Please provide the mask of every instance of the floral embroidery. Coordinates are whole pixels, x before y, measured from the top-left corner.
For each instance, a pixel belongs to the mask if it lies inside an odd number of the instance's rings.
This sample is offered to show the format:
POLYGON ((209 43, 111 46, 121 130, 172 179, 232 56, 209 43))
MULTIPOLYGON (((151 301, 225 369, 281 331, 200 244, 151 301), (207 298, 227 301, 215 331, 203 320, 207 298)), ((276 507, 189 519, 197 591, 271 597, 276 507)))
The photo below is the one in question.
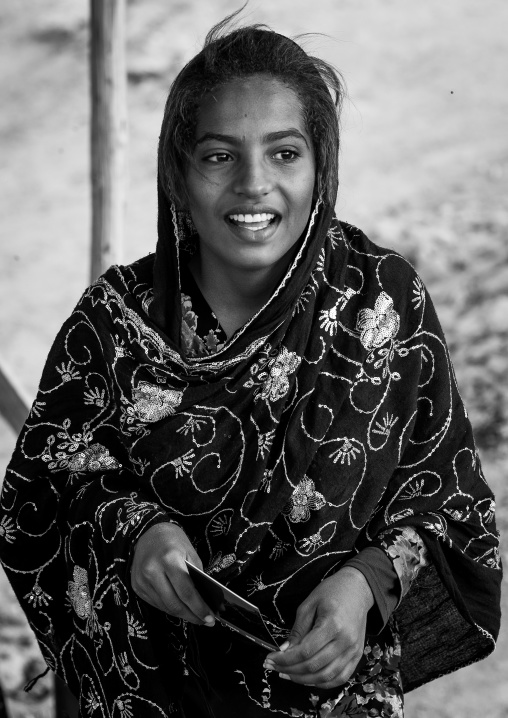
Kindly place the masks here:
MULTIPOLYGON (((282 398, 289 392, 289 375, 295 372, 301 362, 301 358, 296 353, 288 351, 285 347, 282 346, 277 356, 266 361, 254 364, 251 369, 251 375, 256 378, 249 379, 243 386, 250 388, 255 385, 259 387, 255 393, 254 400, 262 399, 273 402, 282 398), (261 367, 263 371, 259 371, 261 367)), ((270 346, 267 344, 267 353, 270 353, 270 346)))
POLYGON ((137 620, 136 620, 134 616, 127 614, 127 628, 129 637, 143 639, 147 639, 147 629, 143 627, 141 623, 137 620))
POLYGON ((281 557, 290 546, 290 544, 276 537, 276 541, 274 546, 270 554, 269 558, 275 560, 281 557))
POLYGON ((113 344, 115 352, 115 356, 117 359, 126 357, 131 355, 126 346, 124 340, 119 338, 116 334, 113 340, 113 344))
POLYGON ((487 567, 499 570, 501 567, 501 559, 500 552, 498 547, 493 547, 486 551, 482 556, 477 559, 479 561, 481 560, 487 567))
POLYGON ((210 524, 210 532, 214 535, 220 535, 227 534, 231 526, 231 522, 232 518, 231 514, 222 513, 214 517, 210 524))
MULTIPOLYGON (((54 656, 78 690, 81 682, 83 715, 92 718, 105 711, 113 718, 131 718, 146 706, 162 713, 179 712, 154 686, 151 632, 128 585, 128 557, 146 516, 160 517, 160 510, 181 516, 215 576, 234 571, 245 594, 256 591, 274 621, 279 610, 288 631, 284 598, 305 590, 301 567, 317 580, 348 550, 359 535, 377 543, 377 532, 385 529, 384 541, 395 563, 411 569, 411 555, 391 542, 385 527, 402 518, 410 525, 412 510, 448 541, 447 530, 465 559, 496 569, 499 559, 490 496, 482 480, 474 481, 474 445, 454 444, 463 414, 444 424, 449 397, 458 402, 452 373, 440 372, 449 359, 431 311, 399 330, 397 317, 420 314, 425 306, 411 301, 414 275, 398 257, 368 254, 374 249, 348 228, 352 246, 343 239, 344 263, 330 253, 330 238, 296 307, 304 306, 310 341, 289 318, 272 332, 246 333, 232 350, 204 362, 185 361, 141 311, 147 266, 115 269, 89 291, 66 327, 42 382, 37 402, 43 421, 30 421, 18 445, 17 456, 5 485, 9 490, 0 513, 0 543, 23 603, 33 617, 39 635, 47 635, 54 656), (59 489, 69 489, 70 511, 58 555, 50 535, 33 532, 34 506, 39 527, 61 528, 49 522, 59 489), (57 654, 58 646, 68 646, 70 621, 57 621, 64 593, 76 624, 74 651, 57 654), (404 495, 387 483, 398 466, 418 465, 404 495), (363 488, 336 498, 326 487, 344 479, 363 488), (434 470, 444 483, 435 499, 421 482, 434 470), (53 477, 49 483, 38 480, 45 471, 69 466, 84 473, 53 477), (361 498, 369 489, 377 520, 364 523, 370 508, 361 498), (121 679, 134 684, 139 675, 139 691, 121 693, 121 679), (418 395, 417 430, 412 443, 412 404, 418 395), (466 503, 471 514, 467 528, 456 523, 466 503), (345 294, 340 294, 336 264, 344 266, 345 294), (386 368, 386 391, 369 391, 369 382, 380 384, 386 368), (399 386, 393 386, 392 358, 401 372, 399 386), (425 371, 418 386, 412 369, 423 362, 425 371), (40 575, 24 574, 24 554, 40 575), (57 572, 54 557, 66 562, 71 573, 57 572), (128 465, 128 473, 96 471, 121 465, 128 465), (293 482, 277 505, 287 477, 293 482), (301 455, 309 469, 297 474, 301 455), (360 475, 342 476, 366 468, 366 481, 360 475), (54 638, 46 627, 55 618, 54 638), (413 490, 417 500, 413 502, 404 499, 413 490), (463 547, 464 530, 472 540, 463 547), (447 470, 456 462, 457 474, 447 470), (189 480, 195 470, 196 486, 189 480)), ((237 703, 240 716, 253 704, 271 706, 266 712, 318 717, 355 715, 401 716, 401 690, 395 655, 376 637, 348 684, 333 691, 295 690, 272 675, 273 696, 260 679, 261 669, 239 645, 233 667, 246 670, 245 699, 237 703)), ((205 357, 219 349, 221 336, 192 292, 193 304, 183 311, 192 326, 192 311, 205 357)), ((183 661, 188 635, 180 621, 164 622, 172 661, 183 661)), ((436 670, 452 665, 438 647, 436 670)), ((491 639, 481 627, 475 640, 485 646, 491 639)), ((387 642, 397 641, 392 624, 382 636, 387 642)))
POLYGON ((310 554, 315 552, 316 550, 324 545, 321 534, 321 531, 313 534, 306 538, 301 541, 301 550, 306 553, 310 554))
POLYGON ((101 707, 102 704, 97 695, 91 688, 86 697, 85 701, 85 705, 87 713, 90 717, 94 711, 101 707))
POLYGON ((254 592, 265 589, 266 587, 262 580, 262 574, 249 580, 249 588, 246 590, 249 596, 253 594, 254 592))
POLYGON ((207 419, 198 418, 191 415, 184 425, 177 429, 175 433, 182 433, 185 437, 190 431, 194 439, 194 433, 201 430, 207 423, 207 419))
POLYGON ((118 698, 114 702, 114 706, 118 707, 121 717, 122 718, 133 718, 132 704, 129 698, 122 699, 118 698))
POLYGON ((84 392, 84 403, 90 405, 95 405, 102 408, 105 404, 105 389, 100 390, 97 388, 90 390, 84 392))
POLYGON ((326 503, 324 496, 315 490, 315 485, 313 481, 306 476, 298 485, 294 491, 289 501, 284 508, 282 513, 289 516, 289 520, 294 523, 307 521, 310 517, 310 510, 318 510, 324 507, 326 503))
POLYGON ((33 404, 30 413, 30 415, 34 415, 39 418, 40 418, 46 406, 46 402, 36 400, 33 404))
POLYGON ((141 421, 146 422, 155 422, 175 413, 176 409, 182 401, 183 392, 175 389, 164 389, 158 385, 154 385, 145 381, 141 381, 133 391, 134 407, 134 411, 141 421))
POLYGON ((73 572, 73 581, 68 582, 68 593, 71 604, 79 618, 90 618, 92 613, 92 602, 88 582, 88 575, 86 570, 76 565, 73 572))
POLYGON ((339 306, 335 306, 328 310, 320 310, 320 327, 326 331, 331 335, 337 334, 338 318, 337 313, 339 306))
POLYGON ((117 523, 118 529, 125 535, 128 531, 133 529, 145 516, 153 515, 155 511, 161 511, 160 506, 152 502, 140 501, 134 491, 127 500, 126 499, 122 507, 118 512, 117 523), (125 513, 125 519, 121 518, 124 511, 125 513))
POLYGON ((175 468, 176 478, 180 478, 186 473, 190 473, 192 465, 192 461, 195 455, 193 450, 190 450, 183 455, 171 461, 170 464, 175 468))
POLYGON ((488 509, 484 512, 483 516, 485 523, 490 523, 494 520, 495 512, 496 505, 494 500, 490 500, 489 502, 488 509))
POLYGON ((268 363, 269 376, 265 382, 259 398, 276 401, 286 395, 289 389, 289 375, 295 371, 301 362, 301 358, 296 355, 296 353, 288 351, 284 346, 277 357, 268 363))
POLYGON ((345 439, 342 445, 336 450, 329 455, 329 458, 332 458, 334 465, 340 459, 342 465, 347 460, 348 467, 357 457, 356 455, 361 453, 360 449, 354 446, 349 439, 345 439))
POLYGON ((320 326, 332 336, 337 333, 338 323, 338 313, 344 309, 350 299, 356 292, 348 286, 346 289, 340 292, 340 298, 335 306, 327 310, 320 310, 320 326))
POLYGON ((109 470, 115 469, 121 466, 117 460, 109 454, 109 449, 98 443, 96 443, 71 457, 68 462, 68 468, 73 472, 109 470))
POLYGON ((23 597, 34 607, 48 606, 50 601, 52 600, 52 597, 41 589, 37 582, 30 592, 23 597))
POLYGON ((263 434, 262 433, 258 434, 258 441, 257 460, 260 455, 263 460, 265 457, 265 453, 267 454, 271 447, 275 433, 275 429, 263 434))
POLYGON ((263 477, 261 481, 260 488, 261 490, 267 492, 265 493, 270 493, 271 487, 271 482, 273 475, 273 470, 266 469, 264 472, 263 477))
POLYGON ((52 435, 47 438, 47 445, 41 457, 42 461, 47 462, 49 470, 55 470, 59 468, 67 468, 73 473, 88 471, 110 470, 120 468, 121 464, 109 454, 109 450, 100 443, 89 444, 94 439, 88 423, 83 424, 83 432, 70 434, 71 419, 67 418, 62 422, 62 431, 57 432, 57 438, 64 440, 57 444, 56 448, 61 450, 56 452, 53 459, 52 448, 56 438, 52 435), (81 451, 77 450, 84 445, 81 451))
POLYGON ((416 296, 411 300, 414 305, 414 308, 417 309, 422 305, 425 299, 425 290, 422 282, 418 276, 413 281, 414 288, 412 293, 416 296))
POLYGON ((223 569, 228 567, 233 564, 236 560, 236 555, 233 553, 222 556, 222 552, 219 551, 217 555, 213 557, 213 558, 207 570, 207 573, 213 573, 218 572, 223 569))
POLYGON ((397 528, 387 531, 380 535, 381 545, 391 559, 395 570, 399 578, 401 589, 401 598, 407 594, 412 583, 421 569, 428 564, 427 553, 424 542, 415 530, 410 527, 404 527, 400 529, 397 528))
POLYGON ((398 420, 398 418, 391 415, 387 413, 380 423, 378 420, 375 424, 377 426, 372 431, 377 434, 383 435, 387 437, 390 435, 391 430, 398 420))
POLYGON ((134 671, 128 660, 127 652, 124 652, 119 654, 120 669, 125 677, 129 675, 134 673, 134 671))
POLYGON ((9 543, 13 543, 15 539, 15 524, 12 518, 4 515, 0 521, 0 537, 9 543))
POLYGON ((446 526, 443 519, 440 517, 434 522, 424 522, 424 527, 429 531, 435 534, 436 536, 450 545, 451 545, 451 540, 447 533, 446 526))
POLYGON ((360 310, 357 320, 356 330, 360 332, 360 340, 363 346, 369 351, 382 346, 396 335, 400 326, 400 318, 397 312, 393 308, 393 300, 385 292, 381 292, 375 302, 374 309, 367 308, 360 310))
POLYGON ((64 383, 68 382, 74 379, 80 379, 81 377, 80 373, 73 365, 71 361, 66 364, 62 363, 60 367, 56 367, 57 372, 60 374, 61 378, 64 383))

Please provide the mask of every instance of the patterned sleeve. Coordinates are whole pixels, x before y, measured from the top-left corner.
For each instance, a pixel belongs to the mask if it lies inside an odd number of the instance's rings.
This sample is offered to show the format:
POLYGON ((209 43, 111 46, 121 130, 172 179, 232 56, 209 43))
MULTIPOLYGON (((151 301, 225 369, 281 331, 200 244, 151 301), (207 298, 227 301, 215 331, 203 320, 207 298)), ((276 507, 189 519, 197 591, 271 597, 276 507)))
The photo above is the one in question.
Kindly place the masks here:
POLYGON ((369 612, 367 623, 367 632, 371 635, 378 635, 384 628, 392 613, 397 608, 421 569, 429 563, 427 551, 419 534, 412 527, 396 527, 383 532, 377 540, 346 562, 345 566, 350 566, 360 571, 368 583, 374 598, 374 605, 369 612))
POLYGON ((400 583, 400 596, 396 608, 406 595, 421 569, 429 564, 428 552, 422 539, 413 527, 407 526, 395 527, 384 532, 379 536, 376 545, 384 551, 391 561, 400 583))

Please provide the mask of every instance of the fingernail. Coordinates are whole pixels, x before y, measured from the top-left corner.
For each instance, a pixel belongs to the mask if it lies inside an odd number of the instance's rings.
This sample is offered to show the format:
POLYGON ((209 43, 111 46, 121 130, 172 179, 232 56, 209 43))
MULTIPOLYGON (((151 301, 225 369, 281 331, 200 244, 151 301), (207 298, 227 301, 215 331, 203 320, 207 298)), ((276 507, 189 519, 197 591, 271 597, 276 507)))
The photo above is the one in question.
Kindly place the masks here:
POLYGON ((282 651, 286 651, 289 647, 291 642, 287 641, 280 646, 279 651, 284 652, 282 651))
POLYGON ((265 661, 263 665, 266 670, 273 670, 275 669, 275 665, 270 661, 265 661))
POLYGON ((291 680, 290 676, 286 674, 282 673, 279 673, 279 677, 282 679, 287 680, 291 680))
POLYGON ((215 624, 215 619, 212 615, 208 615, 203 619, 206 624, 210 626, 214 626, 215 624))

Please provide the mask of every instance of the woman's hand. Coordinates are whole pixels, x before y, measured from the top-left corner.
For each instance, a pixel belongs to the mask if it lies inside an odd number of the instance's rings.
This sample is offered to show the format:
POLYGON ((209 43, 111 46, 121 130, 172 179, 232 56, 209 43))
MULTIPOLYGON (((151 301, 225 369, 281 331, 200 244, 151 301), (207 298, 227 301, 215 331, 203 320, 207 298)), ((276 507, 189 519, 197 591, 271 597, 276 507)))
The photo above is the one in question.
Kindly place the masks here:
POLYGON ((353 673, 362 655, 364 647, 367 613, 374 603, 372 592, 362 573, 355 568, 346 566, 335 574, 322 581, 298 608, 294 625, 287 644, 283 646, 283 650, 269 654, 265 663, 265 668, 278 671, 285 677, 296 683, 312 685, 325 689, 334 688, 346 682, 353 673))
POLYGON ((131 571, 131 585, 137 595, 151 605, 167 613, 195 624, 213 626, 215 621, 213 613, 198 593, 188 573, 185 560, 202 569, 202 563, 184 531, 173 523, 161 523, 153 526, 144 533, 137 542, 134 552, 131 571))

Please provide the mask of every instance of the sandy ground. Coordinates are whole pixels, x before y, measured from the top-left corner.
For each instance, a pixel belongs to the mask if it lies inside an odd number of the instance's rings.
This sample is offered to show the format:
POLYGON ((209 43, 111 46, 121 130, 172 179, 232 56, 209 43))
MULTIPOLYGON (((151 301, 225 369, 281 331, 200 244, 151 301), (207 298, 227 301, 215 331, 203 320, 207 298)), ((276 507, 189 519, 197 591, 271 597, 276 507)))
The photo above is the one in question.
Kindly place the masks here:
MULTIPOLYGON (((345 75, 350 97, 344 111, 339 214, 374 237, 410 255, 429 284, 451 343, 463 392, 475 403, 474 384, 462 354, 470 347, 459 339, 470 331, 469 314, 461 319, 463 301, 473 278, 483 287, 498 278, 475 326, 487 315, 491 334, 498 342, 489 358, 494 384, 507 380, 501 359, 507 348, 508 256, 506 248, 508 153, 506 76, 508 72, 508 4, 503 0, 427 0, 423 3, 400 0, 259 0, 249 5, 245 17, 291 35, 310 31, 327 34, 305 39, 306 48, 332 61, 345 75), (457 326, 461 327, 458 341, 453 340, 457 326)), ((34 394, 51 340, 88 282, 90 207, 88 144, 87 25, 88 3, 83 0, 23 0, 0 7, 0 151, 2 170, 0 189, 0 352, 30 396, 34 394)), ((126 236, 123 259, 126 263, 155 248, 155 169, 156 139, 167 89, 175 71, 198 50, 209 27, 239 5, 231 0, 131 0, 128 4, 128 49, 130 145, 126 236)), ((407 718, 507 718, 508 712, 508 636, 505 628, 497 652, 486 661, 439 680, 407 696, 407 718)), ((19 702, 19 685, 41 665, 35 645, 2 578, 0 585, 0 681, 12 697, 12 716, 46 718, 51 710, 46 686, 39 689, 38 700, 19 702)), ((508 523, 507 459, 497 439, 484 454, 487 474, 497 493, 501 525, 508 523)), ((0 472, 1 476, 16 440, 0 417, 0 472)), ((502 394, 500 412, 508 413, 502 394)))

